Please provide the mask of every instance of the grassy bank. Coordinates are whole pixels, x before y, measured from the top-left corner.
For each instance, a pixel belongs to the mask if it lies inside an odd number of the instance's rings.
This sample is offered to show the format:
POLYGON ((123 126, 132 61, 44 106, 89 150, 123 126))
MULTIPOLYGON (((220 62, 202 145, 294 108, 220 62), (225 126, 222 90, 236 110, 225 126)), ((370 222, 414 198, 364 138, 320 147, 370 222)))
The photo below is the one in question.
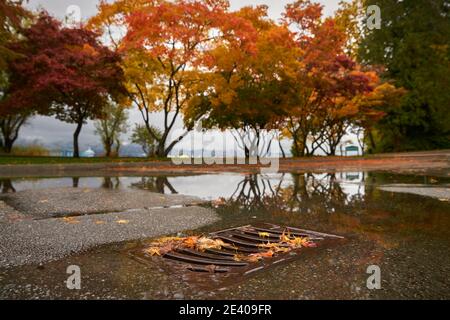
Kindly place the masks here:
POLYGON ((122 162, 131 163, 135 162, 158 161, 166 161, 169 159, 161 158, 107 158, 103 157, 87 158, 77 158, 57 157, 41 156, 43 157, 20 156, 8 156, 2 155, 0 158, 0 165, 39 164, 68 164, 75 163, 73 164, 92 163, 113 163, 122 162))

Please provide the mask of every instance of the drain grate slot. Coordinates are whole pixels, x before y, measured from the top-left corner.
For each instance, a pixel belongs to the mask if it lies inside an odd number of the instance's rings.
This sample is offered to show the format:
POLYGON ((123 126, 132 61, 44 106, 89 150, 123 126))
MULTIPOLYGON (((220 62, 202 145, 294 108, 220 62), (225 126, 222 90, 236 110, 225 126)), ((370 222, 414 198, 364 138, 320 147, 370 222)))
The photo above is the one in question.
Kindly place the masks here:
POLYGON ((203 252, 191 249, 179 249, 178 252, 185 254, 199 257, 209 259, 223 260, 234 261, 234 255, 231 255, 231 254, 227 256, 216 254, 210 254, 203 252))
POLYGON ((242 262, 223 260, 214 259, 197 257, 189 255, 182 254, 175 252, 171 252, 164 255, 164 258, 173 259, 179 261, 181 261, 191 263, 208 265, 225 266, 231 266, 238 267, 247 266, 248 264, 249 263, 242 262))
POLYGON ((233 260, 236 253, 236 251, 231 252, 231 251, 222 250, 212 249, 206 249, 205 252, 206 252, 218 255, 219 256, 231 257, 233 260))
POLYGON ((230 232, 225 236, 226 235, 218 235, 217 238, 225 241, 234 245, 236 245, 246 247, 255 248, 259 250, 262 243, 263 242, 251 242, 242 240, 236 237, 230 232))
POLYGON ((297 232, 288 228, 285 228, 281 230, 277 230, 264 228, 253 228, 256 230, 263 233, 265 232, 270 234, 274 234, 275 235, 280 236, 283 234, 288 234, 288 232, 291 236, 304 237, 309 237, 314 235, 312 233, 304 232, 297 232))

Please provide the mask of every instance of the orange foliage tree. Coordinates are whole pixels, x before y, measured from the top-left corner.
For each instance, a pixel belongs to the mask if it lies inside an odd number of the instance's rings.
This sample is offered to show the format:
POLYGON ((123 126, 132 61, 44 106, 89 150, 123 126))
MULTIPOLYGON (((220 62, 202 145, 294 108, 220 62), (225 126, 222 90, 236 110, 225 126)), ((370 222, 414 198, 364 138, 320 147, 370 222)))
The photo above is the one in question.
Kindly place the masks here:
MULTIPOLYGON (((190 100, 196 95, 199 88, 198 83, 203 77, 211 59, 211 52, 219 45, 237 46, 244 52, 252 51, 251 42, 254 31, 251 25, 245 20, 229 12, 228 2, 221 0, 177 0, 173 1, 161 0, 150 1, 136 0, 119 0, 112 4, 101 3, 99 15, 91 21, 91 27, 105 29, 111 36, 112 41, 125 57, 123 66, 130 98, 139 109, 149 134, 158 142, 158 156, 167 156, 176 144, 180 141, 193 129, 193 125, 186 126, 184 132, 171 139, 170 135, 180 117, 185 111, 190 100), (162 136, 157 135, 151 123, 151 117, 153 112, 163 112, 162 136), (111 30, 126 30, 124 37, 115 40, 111 30)), ((198 115, 197 120, 202 116, 198 115)))
POLYGON ((373 74, 363 71, 361 67, 345 53, 346 43, 346 35, 333 18, 322 19, 322 6, 307 0, 300 0, 287 6, 284 16, 284 22, 296 31, 295 39, 303 54, 297 58, 302 62, 302 67, 296 75, 297 90, 292 100, 292 107, 288 122, 288 129, 293 140, 293 156, 313 155, 316 150, 321 149, 330 155, 334 155, 338 146, 351 123, 352 117, 358 115, 357 106, 350 102, 354 97, 371 91, 370 79, 373 74))
POLYGON ((224 129, 231 129, 240 147, 244 150, 246 158, 257 158, 268 154, 276 133, 288 114, 287 103, 292 86, 290 82, 296 71, 300 66, 296 58, 297 49, 290 30, 285 25, 278 25, 267 17, 267 6, 246 7, 236 12, 237 16, 251 23, 256 32, 254 40, 254 51, 247 53, 243 52, 238 46, 231 47, 226 44, 219 45, 212 53, 209 67, 210 71, 204 79, 203 90, 191 101, 186 120, 195 119, 198 114, 208 115, 204 118, 204 127, 224 129))

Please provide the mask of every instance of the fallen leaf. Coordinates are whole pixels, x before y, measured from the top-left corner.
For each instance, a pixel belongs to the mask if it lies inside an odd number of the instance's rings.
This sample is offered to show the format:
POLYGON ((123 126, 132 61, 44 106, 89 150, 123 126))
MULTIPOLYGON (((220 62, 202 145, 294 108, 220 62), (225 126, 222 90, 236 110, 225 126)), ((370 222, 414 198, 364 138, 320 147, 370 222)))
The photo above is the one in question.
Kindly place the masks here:
POLYGON ((164 237, 162 238, 161 238, 157 240, 156 239, 156 243, 163 244, 169 242, 178 241, 182 241, 185 239, 178 237, 164 237))
POLYGON ((280 237, 281 242, 284 242, 289 243, 291 240, 290 232, 288 230, 288 232, 286 235, 284 230, 282 234, 280 237))
POLYGON ((128 224, 129 222, 129 220, 117 220, 116 223, 121 224, 128 224))
POLYGON ((277 253, 282 252, 280 253, 285 253, 289 251, 290 251, 289 248, 286 247, 281 245, 280 243, 269 243, 265 244, 260 244, 259 246, 262 248, 269 249, 274 252, 277 253))
POLYGON ((264 258, 272 258, 274 254, 274 252, 270 250, 269 251, 261 253, 259 255, 264 258))
POLYGON ((148 248, 144 250, 144 253, 148 254, 152 256, 161 256, 161 253, 160 248, 152 247, 150 248, 148 248))
POLYGON ((202 237, 197 240, 196 244, 196 248, 201 251, 204 251, 208 249, 214 249, 219 250, 223 248, 230 248, 234 249, 234 246, 226 243, 219 239, 213 239, 205 237, 202 237))
POLYGON ((243 260, 247 261, 248 262, 257 262, 263 259, 261 255, 259 254, 250 254, 250 255, 244 258, 243 260))
POLYGON ((198 237, 189 237, 183 240, 183 244, 188 248, 193 249, 195 248, 198 240, 198 237))
POLYGON ((259 235, 259 237, 266 238, 270 237, 271 234, 267 232, 260 232, 259 235))
POLYGON ((77 218, 73 217, 64 217, 62 220, 67 223, 72 224, 77 224, 81 222, 75 219, 77 218))
POLYGON ((309 238, 294 237, 295 238, 291 240, 287 243, 291 244, 294 248, 309 247, 315 247, 316 245, 316 244, 310 241, 309 238))

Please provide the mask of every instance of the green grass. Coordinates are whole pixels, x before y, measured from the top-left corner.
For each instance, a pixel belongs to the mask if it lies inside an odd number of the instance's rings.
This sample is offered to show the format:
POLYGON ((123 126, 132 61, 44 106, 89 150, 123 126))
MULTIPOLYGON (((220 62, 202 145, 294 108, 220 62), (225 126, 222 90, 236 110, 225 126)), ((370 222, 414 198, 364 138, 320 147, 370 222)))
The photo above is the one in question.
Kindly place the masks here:
POLYGON ((43 157, 35 156, 37 157, 25 156, 12 156, 0 155, 0 165, 9 165, 32 164, 79 164, 88 163, 86 164, 95 163, 111 163, 124 162, 128 163, 139 162, 158 161, 159 162, 169 160, 164 158, 106 158, 102 157, 90 158, 81 158, 53 157, 41 156, 43 157))

